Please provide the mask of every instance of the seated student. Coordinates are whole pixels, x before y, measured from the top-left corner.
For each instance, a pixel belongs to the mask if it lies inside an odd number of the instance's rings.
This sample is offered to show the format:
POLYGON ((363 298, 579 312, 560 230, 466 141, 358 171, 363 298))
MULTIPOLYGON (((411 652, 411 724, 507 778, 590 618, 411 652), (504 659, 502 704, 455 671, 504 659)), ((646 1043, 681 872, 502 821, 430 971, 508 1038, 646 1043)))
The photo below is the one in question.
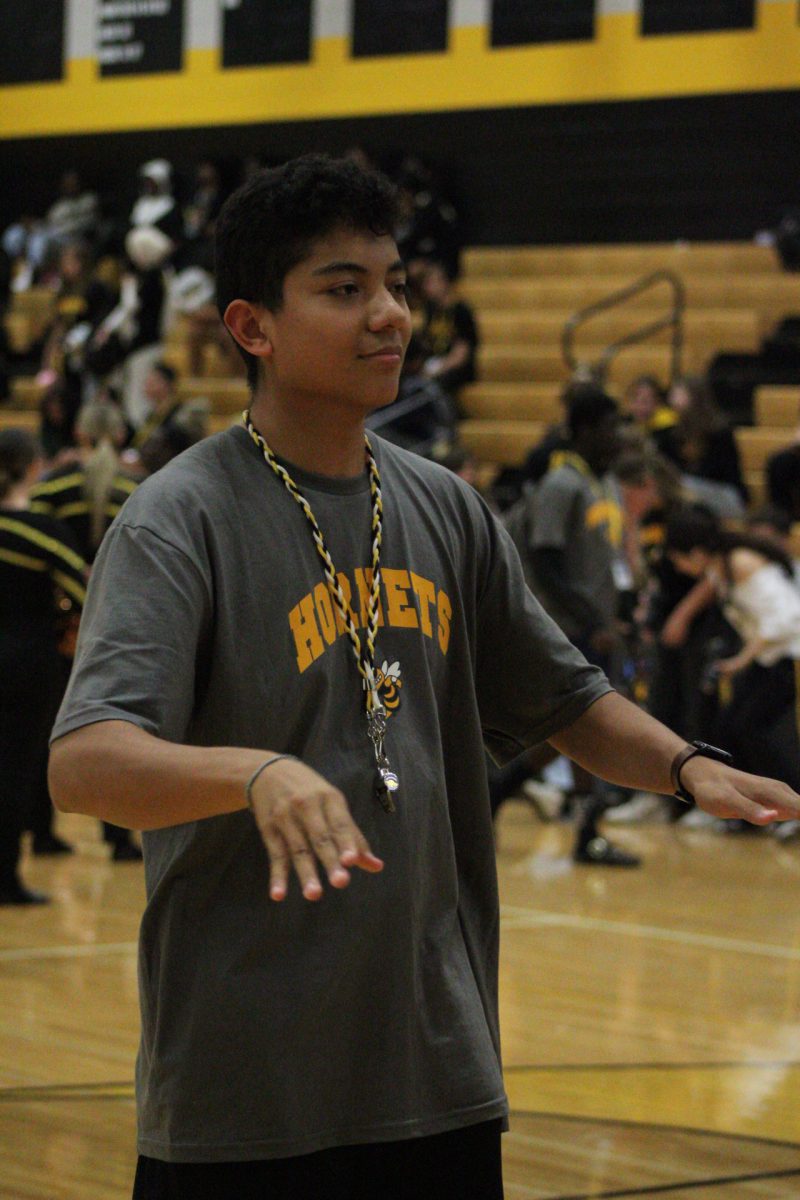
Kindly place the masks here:
POLYGON ((97 276, 92 251, 87 243, 71 241, 61 248, 58 255, 54 319, 46 331, 40 368, 47 378, 55 377, 62 381, 64 402, 66 406, 66 426, 63 432, 68 444, 74 441, 74 420, 81 403, 88 398, 89 385, 87 373, 86 354, 92 337, 114 308, 118 295, 97 276))
POLYGON ((626 390, 624 407, 635 426, 648 435, 674 425, 679 418, 675 409, 666 403, 664 391, 655 376, 643 375, 635 379, 626 390))
POLYGON ((450 395, 456 397, 459 389, 476 378, 476 355, 479 338, 477 325, 471 307, 463 300, 457 298, 454 287, 455 275, 443 262, 431 261, 425 265, 420 284, 423 301, 423 320, 418 334, 425 356, 422 372, 427 378, 435 380, 450 395))
POLYGON ((658 449, 675 463, 682 473, 691 477, 697 490, 705 483, 712 485, 703 496, 703 501, 724 515, 734 516, 740 514, 748 498, 748 492, 743 479, 737 445, 732 428, 716 403, 705 380, 695 377, 688 377, 674 382, 668 396, 670 406, 677 415, 677 422, 652 433, 658 449))
POLYGON ((766 822, 800 814, 800 797, 780 784, 734 771, 713 751, 690 746, 613 691, 600 670, 586 663, 526 590, 514 546, 471 487, 438 465, 364 432, 365 416, 394 400, 410 328, 405 269, 393 239, 397 200, 388 181, 351 163, 309 155, 254 177, 226 202, 216 226, 219 309, 247 364, 253 401, 243 424, 197 444, 139 487, 109 533, 95 564, 75 668, 53 735, 50 780, 59 806, 144 830, 148 902, 141 926, 142 1049, 138 1059, 139 1155, 136 1200, 239 1197, 412 1200, 453 1194, 464 1200, 499 1200, 503 1193, 500 1142, 507 1115, 499 1052, 497 989, 499 907, 483 744, 503 762, 542 740, 623 784, 661 791, 690 788, 711 812, 766 822))
POLYGON ((457 436, 457 414, 454 402, 435 379, 429 378, 424 374, 424 349, 419 339, 412 334, 402 371, 397 401, 367 418, 367 428, 378 432, 386 439, 415 452, 440 461, 454 444, 457 436))
POLYGON ((153 364, 144 380, 143 395, 149 410, 140 424, 131 431, 122 461, 126 468, 138 474, 144 473, 151 474, 172 458, 205 436, 208 407, 206 400, 182 402, 177 395, 177 371, 162 360, 153 364))

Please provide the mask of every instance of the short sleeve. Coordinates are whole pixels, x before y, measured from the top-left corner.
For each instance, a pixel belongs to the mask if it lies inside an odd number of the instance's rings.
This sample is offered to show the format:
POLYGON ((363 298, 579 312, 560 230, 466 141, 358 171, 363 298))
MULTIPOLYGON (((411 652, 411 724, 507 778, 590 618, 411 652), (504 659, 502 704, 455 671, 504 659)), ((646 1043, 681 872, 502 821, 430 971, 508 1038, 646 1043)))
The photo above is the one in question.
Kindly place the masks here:
POLYGON ((579 498, 568 475, 560 471, 547 473, 539 485, 533 510, 534 518, 531 525, 529 542, 532 549, 548 547, 561 548, 567 546, 575 526, 574 510, 579 498))
POLYGON ((758 636, 769 642, 781 642, 800 637, 800 595, 796 587, 782 571, 780 567, 769 565, 757 570, 742 584, 737 585, 735 591, 737 598, 744 602, 756 625, 758 636))
POLYGON ((128 720, 155 735, 173 741, 184 741, 193 711, 199 646, 211 621, 211 588, 200 566, 190 556, 146 528, 117 523, 104 540, 91 577, 71 678, 52 735, 53 740, 82 726, 104 720, 128 720))

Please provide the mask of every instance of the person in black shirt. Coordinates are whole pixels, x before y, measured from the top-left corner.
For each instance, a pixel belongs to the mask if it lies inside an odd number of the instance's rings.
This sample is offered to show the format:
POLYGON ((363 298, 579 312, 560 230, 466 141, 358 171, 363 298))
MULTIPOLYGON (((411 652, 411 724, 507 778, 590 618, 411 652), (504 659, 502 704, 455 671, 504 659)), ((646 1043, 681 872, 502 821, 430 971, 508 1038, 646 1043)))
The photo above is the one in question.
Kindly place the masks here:
POLYGON ((478 328, 471 308, 465 301, 455 298, 453 273, 443 262, 433 261, 426 266, 421 281, 421 289, 424 300, 424 315, 419 337, 425 352, 423 372, 427 378, 436 380, 443 389, 454 396, 462 386, 476 379, 476 353, 479 340, 478 328))
POLYGON ((712 396, 704 380, 690 377, 674 382, 668 397, 670 406, 677 414, 678 418, 675 424, 653 431, 652 435, 659 451, 676 464, 685 475, 734 489, 744 503, 748 501, 748 492, 742 474, 738 451, 733 431, 712 396))
MULTIPOLYGON (((30 511, 58 519, 68 527, 82 556, 88 564, 93 563, 104 534, 138 483, 124 474, 119 457, 119 447, 124 443, 127 431, 121 412, 111 403, 98 401, 82 406, 76 421, 77 459, 52 471, 33 487, 30 494, 30 511)), ((52 809, 46 779, 42 778, 32 815, 33 853, 59 853, 69 848, 51 831, 52 809)), ((111 846, 113 861, 138 861, 143 855, 128 831, 108 822, 102 822, 104 841, 111 846)), ((66 687, 72 656, 61 653, 61 678, 57 700, 61 698, 66 687)))
POLYGON ((0 759, 4 767, 0 774, 0 904, 25 905, 45 902, 46 896, 27 887, 19 877, 20 840, 47 752, 47 740, 59 683, 60 604, 81 611, 85 595, 85 563, 74 547, 68 530, 54 518, 30 512, 28 496, 41 464, 36 443, 26 431, 10 429, 0 432, 0 759))

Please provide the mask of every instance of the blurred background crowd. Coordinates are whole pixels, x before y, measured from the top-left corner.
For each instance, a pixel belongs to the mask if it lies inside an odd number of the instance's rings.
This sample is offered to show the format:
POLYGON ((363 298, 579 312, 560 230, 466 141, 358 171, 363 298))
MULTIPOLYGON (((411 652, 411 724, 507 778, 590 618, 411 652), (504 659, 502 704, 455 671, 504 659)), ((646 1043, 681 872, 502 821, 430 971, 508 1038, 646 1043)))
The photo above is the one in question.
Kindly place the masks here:
MULTIPOLYGON (((800 602, 792 525, 800 520, 800 440, 791 431, 766 464, 764 490, 752 496, 740 459, 734 415, 725 409, 709 375, 641 374, 614 388, 598 366, 577 367, 565 382, 551 384, 556 419, 504 461, 485 462, 462 433, 471 416, 463 397, 481 372, 481 329, 460 277, 464 252, 461 214, 432 167, 414 155, 376 164, 393 176, 402 198, 402 219, 394 235, 408 267, 414 330, 397 401, 368 421, 372 429, 416 453, 438 460, 479 490, 517 544, 530 585, 549 614, 620 689, 688 739, 701 738, 733 749, 737 765, 800 785, 796 664, 800 654, 800 602)), ((45 777, 46 732, 65 684, 88 571, 106 530, 138 482, 197 441, 237 418, 246 401, 242 367, 214 306, 214 221, 228 193, 264 163, 199 161, 183 172, 163 158, 136 166, 127 197, 108 196, 67 170, 46 213, 20 213, 0 238, 0 410, 8 418, 0 432, 0 566, 3 753, 14 769, 7 773, 0 903, 27 903, 39 898, 18 879, 20 834, 31 831, 33 853, 68 853, 71 848, 54 833, 45 777), (22 713, 19 689, 33 687, 33 701, 22 713)), ((616 792, 542 747, 501 771, 487 762, 496 810, 510 797, 523 798, 540 820, 573 820, 575 861, 603 866, 638 866, 639 858, 607 835, 610 827, 642 821, 711 822, 679 800, 616 792)), ((140 857, 132 836, 107 825, 103 833, 116 860, 140 857)), ((772 243, 784 270, 793 270, 791 229, 779 227, 772 243)), ((798 835, 798 822, 786 822, 769 835, 788 840, 798 835)), ((368 164, 369 154, 357 146, 349 153, 368 164)), ((728 832, 749 833, 751 827, 727 823, 728 832)))

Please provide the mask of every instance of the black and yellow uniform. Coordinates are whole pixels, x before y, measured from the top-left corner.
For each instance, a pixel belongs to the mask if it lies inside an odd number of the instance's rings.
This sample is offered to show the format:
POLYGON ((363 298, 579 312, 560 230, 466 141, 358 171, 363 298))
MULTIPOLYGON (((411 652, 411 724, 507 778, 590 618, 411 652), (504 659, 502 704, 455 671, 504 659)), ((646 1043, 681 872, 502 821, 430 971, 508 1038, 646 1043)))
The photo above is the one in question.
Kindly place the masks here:
POLYGON ((181 402, 177 401, 163 411, 154 410, 132 434, 128 443, 130 448, 140 450, 155 435, 160 431, 170 427, 182 407, 181 402))
MULTIPOLYGON (((30 511, 56 518, 69 528, 78 550, 87 564, 93 563, 99 546, 92 538, 92 503, 86 488, 86 474, 82 466, 73 464, 53 471, 30 491, 30 511)), ((41 779, 30 817, 35 849, 37 838, 51 836, 52 806, 46 784, 46 771, 41 779)), ((139 482, 119 473, 114 477, 105 504, 105 532, 139 482)), ((114 848, 118 859, 126 854, 125 848, 132 844, 129 831, 117 827, 108 822, 102 822, 104 840, 114 848)), ((71 660, 62 658, 60 679, 55 698, 56 708, 67 686, 71 660)))
MULTIPOLYGON (((30 509, 32 513, 53 517, 67 525, 85 562, 91 563, 96 553, 91 534, 92 524, 92 503, 86 489, 86 475, 82 466, 73 464, 57 469, 49 474, 30 491, 30 509)), ((138 482, 119 473, 114 479, 105 504, 106 528, 110 525, 131 493, 135 490, 138 482)))
POLYGON ((57 701, 60 676, 59 637, 59 599, 66 596, 79 611, 85 598, 85 565, 67 528, 51 517, 0 505, 0 763, 0 903, 9 901, 23 888, 17 876, 20 836, 47 751, 47 737, 57 701))
POLYGON ((476 378, 476 355, 479 338, 477 325, 471 307, 463 301, 459 300, 441 306, 430 301, 425 304, 422 326, 418 336, 425 350, 426 356, 445 357, 458 341, 466 342, 469 352, 466 361, 461 365, 438 374, 437 381, 445 390, 452 393, 476 378))

